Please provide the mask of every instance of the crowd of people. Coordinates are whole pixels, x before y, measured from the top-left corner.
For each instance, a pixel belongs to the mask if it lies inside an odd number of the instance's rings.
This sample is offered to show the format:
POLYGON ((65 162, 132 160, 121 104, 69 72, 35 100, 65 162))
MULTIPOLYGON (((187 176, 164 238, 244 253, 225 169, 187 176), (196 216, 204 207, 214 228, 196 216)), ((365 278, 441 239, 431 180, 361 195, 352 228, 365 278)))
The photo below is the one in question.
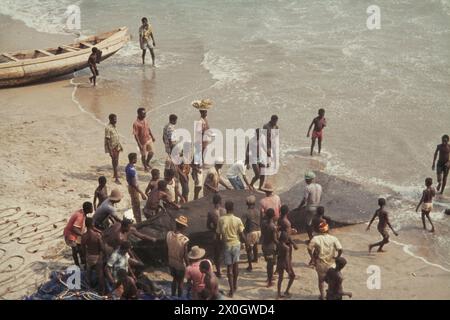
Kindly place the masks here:
MULTIPOLYGON (((140 151, 140 159, 145 173, 151 173, 151 178, 146 188, 142 189, 139 182, 137 168, 138 154, 130 152, 125 170, 126 181, 134 217, 120 217, 115 206, 123 199, 123 195, 116 187, 108 194, 106 177, 98 178, 99 184, 95 191, 93 203, 87 202, 71 216, 64 231, 65 242, 71 248, 74 263, 85 268, 89 283, 96 287, 100 294, 123 299, 138 299, 140 291, 149 287, 143 276, 144 265, 135 254, 128 238, 131 234, 139 239, 155 242, 155 239, 138 231, 135 225, 169 208, 177 209, 191 199, 190 185, 194 185, 193 200, 198 199, 203 189, 203 196, 211 196, 212 204, 207 216, 206 227, 213 235, 212 252, 207 252, 197 244, 191 243, 187 235, 189 224, 187 217, 181 215, 175 218, 176 229, 166 233, 168 265, 172 278, 171 295, 181 297, 186 291, 192 299, 214 300, 222 298, 218 278, 222 277, 222 261, 225 265, 229 288, 228 296, 233 297, 238 288, 241 247, 246 249, 248 266, 246 271, 251 272, 259 259, 259 245, 266 263, 267 287, 272 287, 277 276, 277 298, 289 297, 291 287, 297 276, 292 263, 293 251, 299 249, 293 237, 297 232, 289 220, 290 209, 282 202, 269 178, 264 175, 262 169, 271 165, 257 153, 257 163, 251 163, 248 158, 250 150, 247 145, 245 161, 238 161, 230 166, 226 174, 226 180, 222 175, 224 160, 217 158, 212 166, 203 165, 194 159, 176 164, 170 158, 177 141, 174 135, 178 118, 175 114, 171 114, 162 134, 167 158, 162 178, 160 170, 152 167, 151 162, 155 154, 155 137, 146 118, 146 110, 140 107, 137 111, 137 118, 132 127, 135 140, 140 151), (221 187, 226 189, 245 190, 264 193, 264 197, 257 203, 255 194, 246 198, 247 212, 235 215, 235 205, 233 201, 222 202, 220 194, 221 187), (286 289, 282 290, 285 273, 288 278, 286 289), (249 178, 246 173, 252 167, 253 179, 249 178), (146 200, 145 206, 141 209, 141 200, 146 200)), ((352 297, 352 293, 344 291, 342 271, 346 264, 342 246, 338 239, 329 233, 329 220, 325 215, 325 208, 321 205, 322 187, 315 181, 316 175, 310 171, 305 174, 305 191, 296 212, 305 211, 305 221, 308 237, 307 248, 310 258, 309 265, 317 271, 320 299, 339 300, 345 296, 352 297)), ((118 118, 112 113, 105 129, 105 152, 111 157, 114 182, 121 185, 118 169, 120 155, 123 149, 116 126, 118 118)), ((437 189, 443 194, 450 166, 449 157, 450 149, 448 135, 444 135, 435 152, 432 169, 437 171, 438 184, 437 189)), ((390 222, 385 199, 379 198, 378 207, 367 228, 378 218, 378 230, 382 237, 382 241, 369 245, 369 252, 377 246, 380 253, 389 241, 388 227, 397 235, 390 222)), ((326 126, 325 110, 321 108, 308 129, 307 137, 311 137, 311 156, 317 140, 319 154, 322 148, 323 131, 326 126)), ((431 177, 425 180, 426 187, 416 211, 421 207, 424 230, 428 219, 434 233, 434 226, 430 218, 435 191, 431 177)), ((207 116, 212 104, 211 100, 199 100, 191 104, 199 111, 202 136, 202 150, 206 149, 210 141, 209 132, 210 127, 207 116)), ((143 52, 142 59, 145 64, 146 49, 150 50, 154 64, 155 59, 153 50, 155 43, 151 27, 143 17, 140 32, 140 42, 143 52)), ((254 139, 265 139, 267 158, 271 157, 271 130, 278 129, 278 116, 274 115, 261 129, 256 129, 254 139)), ((93 75, 91 79, 94 83, 98 71, 95 64, 99 53, 93 51, 90 64, 93 75)))

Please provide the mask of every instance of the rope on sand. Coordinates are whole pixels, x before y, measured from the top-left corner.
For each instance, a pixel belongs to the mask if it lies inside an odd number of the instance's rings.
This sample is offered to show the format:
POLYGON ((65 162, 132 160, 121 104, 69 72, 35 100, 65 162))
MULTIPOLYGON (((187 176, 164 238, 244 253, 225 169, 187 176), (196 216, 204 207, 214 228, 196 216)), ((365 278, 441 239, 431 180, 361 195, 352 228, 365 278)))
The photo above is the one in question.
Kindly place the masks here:
POLYGON ((1 262, 0 263, 0 274, 7 273, 11 272, 16 271, 24 264, 25 260, 25 259, 23 256, 19 255, 13 255, 15 256, 11 256, 1 262), (17 258, 21 260, 21 264, 15 267, 14 269, 12 264, 8 264, 7 266, 2 268, 2 266, 7 264, 7 262, 16 258, 17 258))

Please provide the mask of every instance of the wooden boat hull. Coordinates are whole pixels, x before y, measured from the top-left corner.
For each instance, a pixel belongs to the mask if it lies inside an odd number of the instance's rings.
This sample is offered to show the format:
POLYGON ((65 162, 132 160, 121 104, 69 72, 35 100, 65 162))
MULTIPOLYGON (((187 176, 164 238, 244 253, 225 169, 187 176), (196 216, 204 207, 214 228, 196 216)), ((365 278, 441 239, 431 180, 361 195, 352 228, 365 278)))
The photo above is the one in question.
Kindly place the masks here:
MULTIPOLYGON (((88 67, 88 59, 91 52, 91 46, 87 48, 69 52, 63 54, 55 55, 0 64, 0 88, 18 86, 24 85, 57 77, 69 74, 88 67)), ((113 55, 122 48, 129 39, 127 32, 127 28, 120 28, 114 32, 111 36, 96 44, 94 46, 102 51, 102 61, 113 55)))

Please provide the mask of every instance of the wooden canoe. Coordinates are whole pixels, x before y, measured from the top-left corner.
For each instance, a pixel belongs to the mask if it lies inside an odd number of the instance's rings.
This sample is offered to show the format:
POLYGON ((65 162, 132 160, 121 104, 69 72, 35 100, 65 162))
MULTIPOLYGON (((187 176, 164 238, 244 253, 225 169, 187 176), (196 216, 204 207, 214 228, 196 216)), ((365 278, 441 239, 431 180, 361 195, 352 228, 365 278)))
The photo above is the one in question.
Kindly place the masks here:
POLYGON ((102 55, 101 60, 105 60, 122 48, 129 39, 128 30, 126 26, 112 31, 85 38, 69 45, 64 45, 54 48, 23 51, 12 53, 4 53, 0 54, 0 88, 7 87, 18 86, 48 79, 72 73, 88 67, 88 58, 92 51, 92 47, 96 47, 102 51, 102 55))

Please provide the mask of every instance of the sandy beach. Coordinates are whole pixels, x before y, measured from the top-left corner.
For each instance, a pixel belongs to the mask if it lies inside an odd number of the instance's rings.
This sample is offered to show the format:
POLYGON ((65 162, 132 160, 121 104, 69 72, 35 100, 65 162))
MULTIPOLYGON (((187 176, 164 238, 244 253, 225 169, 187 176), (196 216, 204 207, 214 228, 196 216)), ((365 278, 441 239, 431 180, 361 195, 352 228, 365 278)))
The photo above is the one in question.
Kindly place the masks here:
MULTIPOLYGON (((119 169, 124 183, 123 174, 127 153, 137 151, 131 132, 131 121, 135 113, 120 116, 126 112, 121 107, 130 102, 123 88, 116 88, 113 84, 93 90, 87 85, 87 73, 82 72, 74 76, 70 76, 43 84, 0 90, 0 126, 1 134, 0 168, 0 299, 18 299, 35 291, 38 285, 46 281, 51 271, 62 269, 72 264, 70 250, 64 243, 62 231, 70 214, 79 208, 83 202, 92 200, 98 177, 104 174, 108 179, 109 190, 118 186, 113 184, 110 159, 103 149, 104 122, 109 112, 116 112, 119 116, 119 130, 123 136, 122 142, 124 149, 121 157, 119 169)), ((430 243, 433 239, 421 232, 417 217, 410 228, 401 229, 399 238, 392 236, 392 241, 386 248, 388 252, 368 255, 367 248, 369 243, 378 241, 379 236, 374 226, 370 232, 365 232, 366 224, 361 224, 332 230, 331 233, 340 239, 348 263, 344 271, 344 289, 353 292, 353 299, 369 300, 374 299, 450 299, 450 268, 441 264, 423 245, 422 250, 411 252, 407 244, 418 244, 417 234, 426 236, 424 243, 430 243), (381 271, 381 288, 369 290, 367 286, 368 266, 379 266, 381 271)), ((41 33, 27 27, 22 23, 1 15, 0 27, 17 30, 14 37, 0 34, 0 50, 15 50, 49 46, 55 43, 70 42, 74 37, 41 33)), ((294 237, 300 248, 294 252, 293 261, 297 277, 291 290, 293 299, 318 299, 317 278, 315 271, 307 266, 309 260, 305 245, 306 235, 299 235, 294 237)), ((245 271, 246 264, 241 262, 239 286, 234 299, 275 299, 276 288, 265 288, 265 265, 261 257, 251 273, 245 271)), ((323 170, 325 164, 319 159, 296 158, 295 154, 285 159, 281 171, 274 181, 279 187, 278 192, 284 191, 301 179, 305 169, 323 170)), ((155 120, 158 138, 169 113, 177 110, 175 104, 165 108, 161 106, 155 120)), ((148 276, 153 279, 170 279, 166 269, 149 270, 148 276)), ((121 211, 131 206, 125 183, 117 187, 126 195, 118 207, 121 211)), ((163 168, 163 145, 159 141, 153 165, 163 168)), ((138 165, 141 186, 145 187, 149 178, 138 165)), ((393 193, 385 187, 373 187, 378 194, 393 193)), ((170 77, 162 71, 158 77, 162 82, 170 77)), ((227 290, 226 279, 221 279, 221 289, 227 290)), ((152 92, 148 93, 145 103, 152 103, 152 92)), ((199 87, 209 87, 209 82, 194 84, 199 87)), ((242 250, 241 261, 246 260, 242 250)), ((151 88, 158 91, 158 87, 151 88)))

